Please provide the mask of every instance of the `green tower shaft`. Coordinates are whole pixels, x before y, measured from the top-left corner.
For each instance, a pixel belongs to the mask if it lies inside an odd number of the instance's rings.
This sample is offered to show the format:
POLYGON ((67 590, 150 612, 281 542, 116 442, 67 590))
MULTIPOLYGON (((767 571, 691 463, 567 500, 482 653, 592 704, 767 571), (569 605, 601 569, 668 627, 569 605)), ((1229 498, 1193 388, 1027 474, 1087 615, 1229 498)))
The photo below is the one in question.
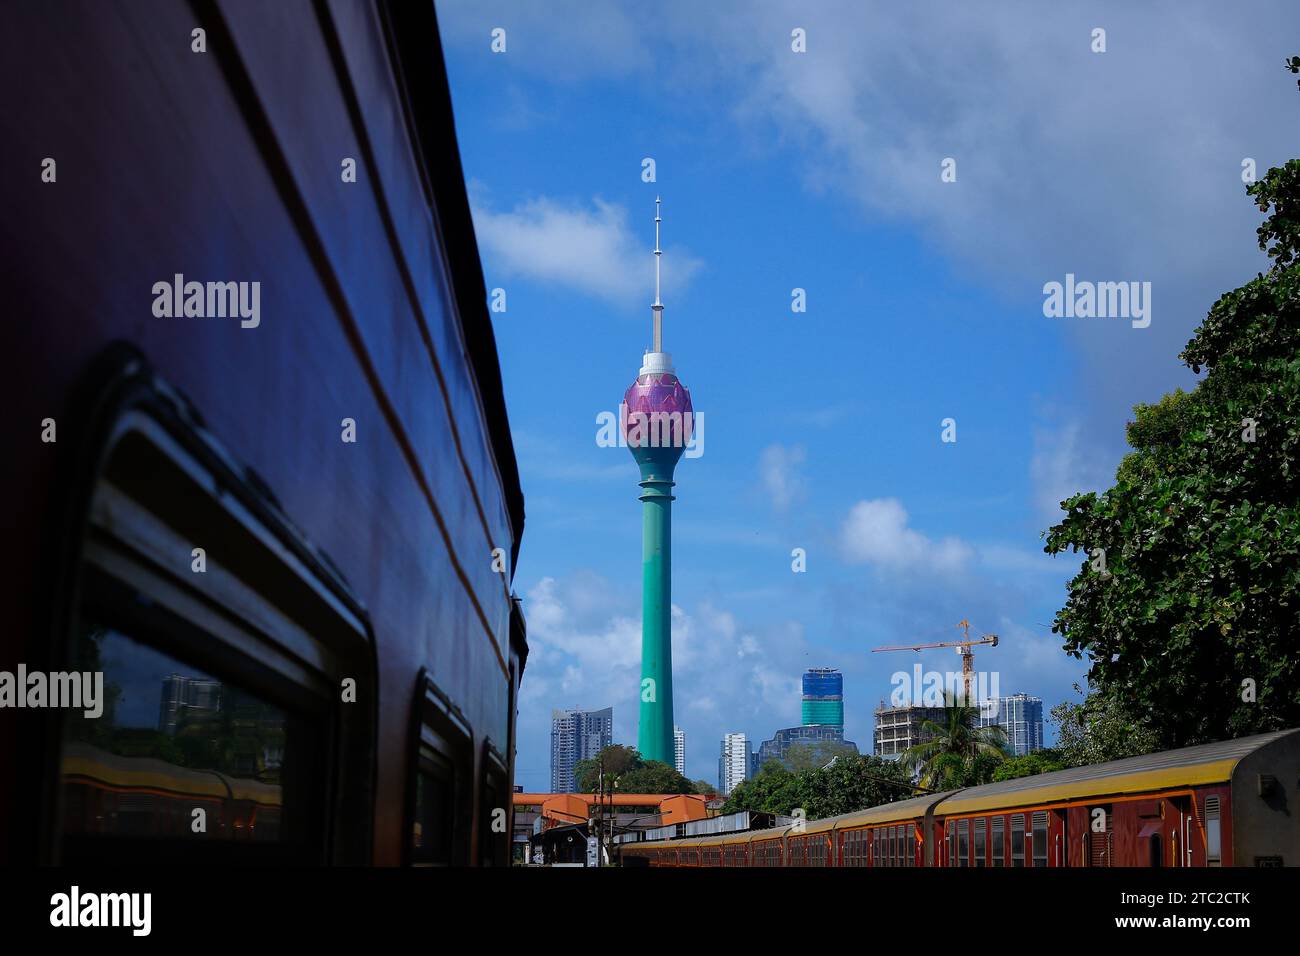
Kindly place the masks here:
POLYGON ((671 640, 671 516, 674 456, 657 455, 640 462, 643 518, 643 582, 641 697, 638 730, 638 749, 644 759, 674 765, 674 733, 671 640))

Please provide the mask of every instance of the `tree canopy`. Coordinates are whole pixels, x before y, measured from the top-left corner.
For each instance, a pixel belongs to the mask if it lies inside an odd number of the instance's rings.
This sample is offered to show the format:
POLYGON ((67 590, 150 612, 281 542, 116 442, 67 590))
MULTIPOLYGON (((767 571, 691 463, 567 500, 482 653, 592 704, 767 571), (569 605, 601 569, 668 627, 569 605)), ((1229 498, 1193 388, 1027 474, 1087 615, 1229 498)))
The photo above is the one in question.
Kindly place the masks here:
POLYGON ((594 792, 598 789, 600 769, 603 763, 606 786, 625 793, 668 794, 712 792, 712 787, 707 791, 698 790, 696 785, 667 764, 657 761, 645 761, 635 748, 616 744, 602 749, 597 758, 578 761, 573 771, 577 792, 594 792))
POLYGON ((909 776, 896 762, 872 755, 838 755, 831 765, 793 772, 776 761, 769 761, 756 776, 739 784, 732 792, 722 809, 723 814, 745 810, 790 815, 801 808, 808 820, 859 810, 909 797, 914 793, 909 776))
MULTIPOLYGON (((1196 373, 1206 373, 1190 392, 1175 391, 1154 404, 1137 406, 1126 435, 1132 450, 1118 467, 1115 485, 1103 493, 1077 494, 1061 504, 1066 517, 1046 533, 1046 552, 1085 552, 1085 558, 1053 625, 1071 656, 1089 658, 1090 715, 1137 729, 1152 748, 1176 747, 1300 724, 1300 495, 1300 160, 1292 160, 1247 186, 1246 192, 1266 216, 1257 232, 1259 246, 1273 262, 1267 271, 1218 299, 1179 357, 1196 373)), ((1300 58, 1291 58, 1286 68, 1300 72, 1300 58)))

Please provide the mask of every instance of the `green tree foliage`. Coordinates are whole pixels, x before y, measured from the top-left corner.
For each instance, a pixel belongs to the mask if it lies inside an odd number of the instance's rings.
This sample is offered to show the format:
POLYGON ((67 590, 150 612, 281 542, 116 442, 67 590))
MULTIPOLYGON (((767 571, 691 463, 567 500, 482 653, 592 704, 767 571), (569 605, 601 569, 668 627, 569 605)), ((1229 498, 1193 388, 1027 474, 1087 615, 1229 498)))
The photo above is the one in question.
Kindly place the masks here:
MULTIPOLYGON (((1091 693, 1078 703, 1065 701, 1052 708, 1049 719, 1056 726, 1058 742, 1055 751, 1064 767, 1081 766, 1147 754, 1158 750, 1159 746, 1153 733, 1138 723, 1123 703, 1103 694, 1091 693)), ((1082 695, 1082 691, 1076 683, 1074 690, 1082 695)))
POLYGON ((801 808, 809 820, 859 810, 909 797, 913 792, 910 779, 898 763, 872 755, 838 755, 831 765, 793 772, 776 761, 769 761, 754 778, 743 782, 735 788, 722 808, 723 814, 745 810, 791 815, 796 808, 801 808))
POLYGON ((951 695, 945 695, 944 719, 942 723, 926 719, 922 724, 923 740, 906 751, 901 761, 905 769, 916 774, 922 786, 932 790, 946 790, 990 782, 998 765, 1006 759, 1006 732, 1001 726, 977 727, 978 707, 957 702, 951 695))
POLYGON ((644 761, 637 749, 621 745, 612 745, 601 750, 597 758, 578 761, 574 771, 577 792, 594 792, 598 789, 601 764, 603 764, 606 788, 625 793, 673 794, 698 792, 695 785, 669 765, 658 761, 644 761))
MULTIPOLYGON (((1133 450, 1120 464, 1115 485, 1103 494, 1078 494, 1061 504, 1067 516, 1045 534, 1047 553, 1085 552, 1085 559, 1053 624, 1069 654, 1090 659, 1089 686, 1102 699, 1092 710, 1148 732, 1158 750, 1300 724, 1300 656, 1296 646, 1300 606, 1300 160, 1292 160, 1247 187, 1247 193, 1267 215, 1257 234, 1259 245, 1272 261, 1271 269, 1218 299, 1180 357, 1195 373, 1206 372, 1191 393, 1175 392, 1153 405, 1138 405, 1126 435, 1133 450), (1254 701, 1243 684, 1253 681, 1254 701), (1097 560, 1104 550, 1104 571, 1097 560)), ((1287 65, 1296 73, 1298 57, 1287 65)))
POLYGON ((823 740, 806 743, 794 743, 786 749, 784 764, 785 768, 796 773, 824 766, 837 757, 853 756, 857 754, 856 748, 840 741, 823 740))
POLYGON ((992 775, 992 782, 1008 780, 1066 769, 1065 764, 1055 749, 1044 749, 1021 756, 1008 758, 997 766, 992 775))

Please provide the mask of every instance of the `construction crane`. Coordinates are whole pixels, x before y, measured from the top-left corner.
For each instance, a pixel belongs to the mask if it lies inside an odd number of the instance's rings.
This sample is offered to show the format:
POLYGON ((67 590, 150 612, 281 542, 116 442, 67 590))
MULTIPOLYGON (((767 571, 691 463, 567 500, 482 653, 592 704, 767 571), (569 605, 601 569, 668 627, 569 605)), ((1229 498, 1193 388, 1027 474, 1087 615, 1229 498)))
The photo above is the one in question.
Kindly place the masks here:
POLYGON ((979 645, 998 646, 999 638, 993 633, 974 640, 970 639, 970 622, 964 619, 955 626, 963 630, 964 639, 960 641, 941 642, 904 646, 888 646, 875 648, 873 652, 892 651, 918 651, 924 649, 951 647, 957 648, 962 657, 962 669, 964 689, 964 703, 968 705, 972 699, 971 694, 971 686, 974 675, 973 647, 979 645))

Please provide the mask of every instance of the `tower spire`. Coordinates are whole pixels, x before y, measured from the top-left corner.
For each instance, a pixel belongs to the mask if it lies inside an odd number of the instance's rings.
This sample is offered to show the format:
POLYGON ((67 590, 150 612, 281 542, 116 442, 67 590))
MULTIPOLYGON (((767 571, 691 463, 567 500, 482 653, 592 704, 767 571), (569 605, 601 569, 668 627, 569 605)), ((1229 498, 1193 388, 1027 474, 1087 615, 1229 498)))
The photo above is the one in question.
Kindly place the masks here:
POLYGON ((660 300, 660 260, 662 253, 660 247, 660 227, 661 219, 660 210, 661 200, 657 195, 656 201, 655 232, 655 246, 654 250, 656 270, 656 291, 655 300, 652 305, 653 317, 653 351, 657 353, 662 352, 662 316, 663 306, 660 300))

